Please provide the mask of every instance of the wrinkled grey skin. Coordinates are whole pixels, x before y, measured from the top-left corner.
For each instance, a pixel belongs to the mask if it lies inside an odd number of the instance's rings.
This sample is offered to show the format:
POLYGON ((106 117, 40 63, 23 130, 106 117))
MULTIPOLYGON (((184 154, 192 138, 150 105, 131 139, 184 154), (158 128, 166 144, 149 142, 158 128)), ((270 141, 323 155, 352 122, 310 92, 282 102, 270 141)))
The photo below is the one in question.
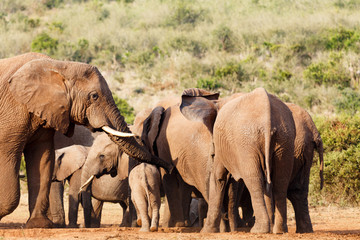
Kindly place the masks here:
POLYGON ((161 179, 159 170, 154 166, 149 164, 141 163, 132 169, 129 174, 129 183, 131 191, 131 199, 136 209, 137 215, 137 224, 141 227, 140 231, 142 232, 157 231, 159 223, 159 211, 161 203, 160 195, 160 191, 161 179))
MULTIPOLYGON (((287 232, 286 195, 293 167, 295 127, 291 112, 285 104, 275 97, 268 94, 265 90, 260 88, 242 96, 236 97, 219 108, 214 103, 212 108, 218 111, 213 127, 213 138, 215 151, 213 167, 210 178, 210 200, 206 223, 201 232, 218 232, 224 193, 229 171, 235 180, 243 179, 250 192, 256 220, 251 232, 258 233, 267 233, 271 231, 270 227, 272 223, 274 209, 275 211, 273 233, 287 232)), ((197 121, 204 110, 208 111, 205 106, 211 106, 207 99, 189 94, 183 95, 182 113, 189 119, 197 121)))
MULTIPOLYGON (((94 131, 101 131, 104 126, 123 132, 129 132, 127 125, 115 104, 110 90, 104 78, 96 67, 84 63, 54 60, 42 54, 28 53, 22 55, 0 60, 0 99, 1 105, 0 120, 0 168, 3 172, 0 177, 0 219, 14 211, 18 205, 20 197, 19 172, 21 157, 23 153, 25 157, 29 197, 29 210, 30 216, 26 224, 26 228, 45 228, 52 227, 53 223, 48 219, 47 215, 49 204, 49 195, 55 155, 54 144, 54 135, 56 130, 68 136, 72 135, 75 124, 83 125, 94 131)), ((152 163, 164 167, 167 171, 171 171, 172 166, 149 153, 146 149, 140 146, 133 137, 124 138, 109 136, 117 143, 123 152, 144 162, 152 163)))
POLYGON ((128 213, 125 211, 128 205, 128 177, 129 159, 128 155, 123 153, 117 145, 105 134, 100 134, 95 140, 92 146, 89 150, 86 161, 82 168, 80 184, 81 186, 92 176, 94 172, 99 172, 89 186, 81 192, 81 198, 84 214, 85 227, 99 227, 102 207, 102 203, 96 203, 97 209, 93 208, 91 198, 92 197, 102 202, 118 202, 123 207, 123 226, 128 226, 129 220, 124 218, 124 217, 128 217, 128 213), (110 171, 111 176, 102 174, 110 171), (117 166, 115 172, 112 166, 117 166), (94 216, 98 220, 94 220, 94 216), (99 170, 104 169, 103 172, 99 170))

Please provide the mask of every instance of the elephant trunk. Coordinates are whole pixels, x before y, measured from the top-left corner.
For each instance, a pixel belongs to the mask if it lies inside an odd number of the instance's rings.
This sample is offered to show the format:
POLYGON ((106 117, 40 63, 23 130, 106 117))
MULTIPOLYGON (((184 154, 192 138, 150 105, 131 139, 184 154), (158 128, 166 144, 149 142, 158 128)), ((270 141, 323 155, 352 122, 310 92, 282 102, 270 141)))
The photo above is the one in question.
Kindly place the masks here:
MULTIPOLYGON (((131 157, 135 158, 141 162, 144 162, 156 165, 163 168, 168 172, 171 172, 173 168, 172 164, 169 163, 157 157, 152 155, 146 148, 146 147, 141 144, 137 141, 135 137, 120 137, 108 132, 107 131, 108 136, 121 148, 121 150, 131 157)), ((116 109, 109 113, 109 116, 114 116, 114 118, 110 120, 115 129, 120 132, 127 133, 131 133, 124 119, 124 118, 116 108, 116 109)))

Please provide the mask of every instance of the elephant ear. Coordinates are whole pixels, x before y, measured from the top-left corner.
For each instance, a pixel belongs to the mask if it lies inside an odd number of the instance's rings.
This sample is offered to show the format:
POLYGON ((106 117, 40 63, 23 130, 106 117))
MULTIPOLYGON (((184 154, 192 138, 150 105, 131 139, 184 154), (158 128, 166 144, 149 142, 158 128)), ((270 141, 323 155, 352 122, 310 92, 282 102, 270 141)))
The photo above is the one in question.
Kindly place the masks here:
POLYGON ((73 128, 70 124, 70 104, 65 83, 65 79, 55 65, 54 60, 50 59, 36 59, 25 64, 15 72, 9 80, 9 88, 11 93, 18 102, 25 105, 29 112, 35 115, 41 119, 42 123, 45 127, 52 128, 65 134, 70 135, 73 128))
POLYGON ((55 151, 56 154, 55 163, 57 166, 54 168, 56 169, 54 174, 56 178, 58 181, 62 181, 69 177, 71 175, 76 171, 80 169, 84 164, 87 156, 87 152, 86 148, 80 145, 74 145, 58 150, 55 151))
POLYGON ((193 88, 189 89, 183 91, 182 98, 180 109, 181 113, 190 121, 196 121, 203 122, 207 127, 212 129, 213 124, 217 115, 217 108, 215 102, 219 97, 219 93, 213 93, 200 89, 193 88))
POLYGON ((163 107, 159 106, 155 108, 154 108, 150 115, 146 118, 143 124, 143 130, 141 139, 149 149, 151 149, 152 154, 156 154, 156 148, 155 144, 156 138, 158 135, 161 123, 161 119, 163 114, 165 110, 163 107))

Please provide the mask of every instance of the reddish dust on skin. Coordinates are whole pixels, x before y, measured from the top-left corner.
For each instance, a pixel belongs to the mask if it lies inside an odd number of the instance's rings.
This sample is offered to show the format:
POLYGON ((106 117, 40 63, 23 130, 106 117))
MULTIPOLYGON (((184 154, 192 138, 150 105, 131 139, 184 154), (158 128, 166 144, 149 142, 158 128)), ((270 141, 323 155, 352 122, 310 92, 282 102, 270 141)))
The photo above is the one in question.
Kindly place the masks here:
MULTIPOLYGON (((84 229, 86 228, 70 229, 24 229, 24 225, 28 217, 27 194, 23 192, 19 207, 11 214, 3 218, 0 222, 0 239, 100 239, 155 239, 159 240, 172 239, 214 239, 218 240, 223 239, 315 239, 360 239, 360 208, 319 207, 310 209, 313 226, 315 232, 310 234, 295 234, 295 222, 293 210, 288 206, 288 219, 289 233, 280 235, 266 234, 253 234, 249 233, 249 229, 244 228, 235 233, 226 233, 204 234, 199 233, 200 228, 164 228, 160 227, 158 232, 150 233, 139 233, 139 228, 121 228, 117 226, 120 224, 122 211, 119 204, 105 203, 103 211, 101 228, 84 229)), ((83 222, 83 214, 80 207, 78 223, 83 222)), ((65 209, 67 213, 67 199, 65 199, 65 209)))

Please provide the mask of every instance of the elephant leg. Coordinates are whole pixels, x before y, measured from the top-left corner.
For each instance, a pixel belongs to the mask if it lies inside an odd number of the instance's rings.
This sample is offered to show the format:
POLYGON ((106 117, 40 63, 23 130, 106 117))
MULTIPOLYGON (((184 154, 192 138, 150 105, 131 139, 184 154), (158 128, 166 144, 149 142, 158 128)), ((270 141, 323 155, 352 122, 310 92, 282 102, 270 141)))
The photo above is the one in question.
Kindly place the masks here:
POLYGON ((229 230, 232 232, 235 231, 238 226, 238 224, 237 224, 240 220, 238 208, 237 200, 239 192, 239 185, 238 181, 236 181, 231 177, 230 177, 228 185, 227 197, 228 199, 228 206, 227 210, 228 214, 229 230))
POLYGON ((247 177, 249 178, 244 178, 245 185, 246 185, 250 193, 251 197, 252 205, 254 209, 255 221, 255 223, 251 230, 252 233, 269 233, 270 231, 270 221, 266 207, 265 203, 264 194, 264 182, 263 177, 247 177))
POLYGON ((123 227, 129 227, 131 226, 130 219, 130 214, 128 204, 122 201, 119 203, 122 208, 122 221, 120 225, 118 226, 123 227))
POLYGON ((148 201, 146 197, 141 194, 143 193, 135 192, 137 193, 134 192, 138 190, 133 189, 132 192, 132 198, 134 202, 134 204, 137 210, 138 220, 138 225, 142 226, 141 227, 140 232, 149 232, 150 230, 150 221, 148 211, 148 201))
POLYGON ((293 166, 293 148, 288 148, 281 151, 282 155, 280 156, 275 154, 273 158, 274 160, 274 166, 272 178, 273 180, 273 193, 275 216, 274 222, 273 233, 284 233, 288 231, 287 224, 287 192, 292 172, 293 166))
POLYGON ((33 141, 25 147, 24 151, 26 166, 29 195, 29 208, 30 216, 26 224, 26 228, 49 228, 53 226, 53 224, 46 215, 49 207, 49 196, 51 181, 54 165, 55 157, 53 140, 54 130, 50 129, 41 129, 36 136, 37 139, 33 141))
POLYGON ((57 227, 61 228, 65 227, 65 215, 63 199, 64 185, 63 181, 59 182, 52 182, 51 185, 49 197, 50 201, 49 214, 48 213, 49 218, 53 223, 55 227, 57 227))
POLYGON ((159 213, 161 201, 160 196, 156 196, 150 193, 151 194, 150 199, 149 205, 150 204, 151 204, 152 214, 151 212, 152 217, 151 218, 151 222, 150 231, 153 232, 158 230, 159 220, 159 213))
POLYGON ((182 189, 180 184, 179 183, 176 175, 176 171, 175 171, 171 174, 164 174, 163 179, 163 185, 167 200, 170 217, 169 221, 163 221, 163 226, 166 227, 184 227, 185 225, 184 217, 183 212, 182 205, 182 201, 181 197, 183 189, 182 189))
POLYGON ((72 228, 76 228, 78 227, 77 222, 78 217, 79 197, 78 193, 81 186, 81 171, 75 171, 72 175, 69 182, 69 208, 68 213, 69 227, 72 228))
POLYGON ((242 210, 242 216, 244 223, 245 221, 245 226, 251 227, 254 225, 255 221, 255 219, 253 215, 254 213, 251 201, 251 197, 249 192, 243 182, 242 183, 243 189, 239 200, 239 204, 242 210))
POLYGON ((221 214, 221 210, 224 194, 227 176, 227 171, 220 161, 216 161, 216 155, 215 159, 212 172, 211 173, 209 181, 210 181, 209 186, 210 191, 208 196, 211 196, 209 200, 209 204, 207 216, 204 227, 202 228, 201 232, 207 233, 214 232, 219 232, 220 218, 221 214))
POLYGON ((208 209, 208 205, 205 200, 204 198, 199 198, 198 201, 198 215, 199 227, 201 227, 202 228, 204 224, 204 220, 206 217, 208 209))
POLYGON ((192 197, 191 196, 192 191, 192 187, 187 184, 182 180, 183 191, 181 194, 182 202, 182 206, 185 226, 187 227, 191 225, 189 213, 190 211, 190 206, 192 197))
POLYGON ((137 217, 136 209, 133 202, 131 198, 131 193, 129 190, 129 212, 130 218, 129 216, 130 222, 130 226, 132 227, 136 227, 137 225, 136 221, 137 217))
POLYGON ((92 198, 92 206, 93 211, 91 213, 91 227, 94 228, 99 228, 101 223, 101 217, 102 213, 103 205, 104 202, 96 199, 94 198, 92 198))
MULTIPOLYGON (((12 156, 12 160, 7 158, 8 153, 0 152, 0 167, 1 171, 0 178, 0 219, 5 216, 11 213, 15 210, 19 203, 20 199, 19 171, 20 165, 21 153, 16 156, 12 156)), ((10 145, 9 148, 10 150, 10 145)))
POLYGON ((91 194, 89 191, 84 191, 82 192, 81 193, 81 200, 83 208, 84 220, 85 226, 86 228, 90 228, 91 226, 91 214, 93 210, 92 211, 91 194))

